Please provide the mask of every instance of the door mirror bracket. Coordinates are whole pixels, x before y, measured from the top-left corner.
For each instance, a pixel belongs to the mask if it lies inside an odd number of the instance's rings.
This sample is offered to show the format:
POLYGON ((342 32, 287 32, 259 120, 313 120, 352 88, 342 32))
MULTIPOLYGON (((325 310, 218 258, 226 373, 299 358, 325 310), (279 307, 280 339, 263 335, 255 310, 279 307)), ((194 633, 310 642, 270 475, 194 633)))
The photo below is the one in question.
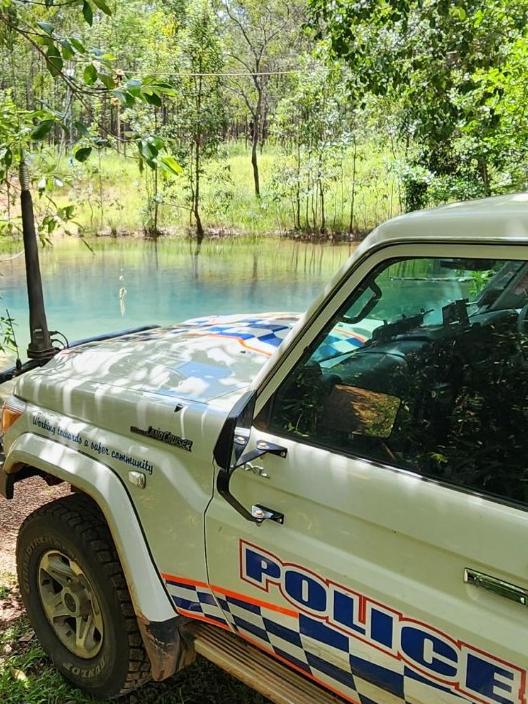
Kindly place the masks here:
POLYGON ((253 511, 249 511, 230 493, 230 480, 236 469, 266 454, 272 454, 285 458, 287 454, 287 448, 265 441, 259 441, 256 448, 244 454, 244 450, 248 442, 255 404, 256 394, 253 390, 243 395, 237 402, 228 415, 223 426, 214 449, 214 458, 219 468, 217 479, 217 489, 221 496, 246 519, 259 524, 268 517, 253 511))
POLYGON ((266 454, 272 454, 284 458, 287 456, 287 449, 274 443, 263 441, 258 441, 255 449, 241 455, 234 465, 232 465, 231 470, 233 471, 241 466, 258 458, 266 454))

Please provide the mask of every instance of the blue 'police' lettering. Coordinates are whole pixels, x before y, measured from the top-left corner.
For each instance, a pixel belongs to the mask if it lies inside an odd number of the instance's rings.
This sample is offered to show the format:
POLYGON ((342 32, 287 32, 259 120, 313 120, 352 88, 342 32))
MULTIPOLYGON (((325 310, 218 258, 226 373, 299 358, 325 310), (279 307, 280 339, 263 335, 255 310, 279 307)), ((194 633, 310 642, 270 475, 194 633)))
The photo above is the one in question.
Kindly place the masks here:
MULTIPOLYGON (((328 584, 320 577, 299 566, 284 563, 278 558, 241 541, 242 555, 242 578, 268 592, 271 583, 276 585, 288 599, 302 610, 311 612, 311 618, 301 613, 298 626, 299 632, 319 642, 322 647, 354 654, 354 644, 350 639, 358 639, 397 658, 402 658, 423 677, 442 682, 457 694, 488 704, 526 704, 521 691, 524 671, 514 665, 510 665, 465 644, 458 644, 422 623, 408 619, 402 614, 371 600, 368 596, 354 593, 332 582, 328 584), (365 624, 360 617, 360 610, 364 612, 365 624)), ((373 649, 373 663, 377 660, 373 649)))
POLYGON ((357 612, 359 609, 359 600, 356 596, 343 592, 337 590, 333 590, 333 618, 335 622, 359 633, 365 634, 365 627, 357 623, 357 612))
POLYGON ((289 568, 285 570, 284 579, 284 585, 286 593, 295 601, 303 606, 322 613, 326 612, 326 589, 320 583, 310 576, 289 568))
POLYGON ((480 695, 486 697, 490 700, 499 704, 511 704, 518 701, 516 692, 514 692, 515 680, 514 674, 509 670, 502 667, 497 663, 493 663, 483 659, 472 653, 468 653, 467 662, 466 688, 471 691, 480 695))
POLYGON ((444 640, 421 629, 414 626, 405 625, 401 631, 401 648, 406 655, 417 664, 443 677, 450 678, 455 678, 457 674, 458 652, 444 640))
POLYGON ((394 646, 394 618, 391 614, 381 611, 373 606, 370 611, 370 636, 372 640, 392 650, 394 646))
POLYGON ((279 579, 281 575, 281 568, 279 564, 271 559, 256 552, 246 547, 245 556, 245 566, 246 576, 251 580, 265 587, 266 581, 265 577, 269 577, 273 579, 279 579))

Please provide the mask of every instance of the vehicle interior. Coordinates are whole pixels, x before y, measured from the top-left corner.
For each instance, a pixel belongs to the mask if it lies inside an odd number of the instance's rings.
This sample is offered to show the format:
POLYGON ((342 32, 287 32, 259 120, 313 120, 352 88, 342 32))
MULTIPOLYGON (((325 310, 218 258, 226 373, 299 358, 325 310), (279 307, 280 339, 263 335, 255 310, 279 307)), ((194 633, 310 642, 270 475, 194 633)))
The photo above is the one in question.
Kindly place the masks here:
POLYGON ((523 261, 431 259, 394 261, 372 275, 355 297, 320 335, 268 407, 266 424, 271 430, 306 438, 307 442, 412 470, 423 475, 517 502, 528 503, 528 473, 525 469, 528 378, 528 264, 523 261), (346 348, 346 337, 353 334, 360 329, 364 343, 346 348))

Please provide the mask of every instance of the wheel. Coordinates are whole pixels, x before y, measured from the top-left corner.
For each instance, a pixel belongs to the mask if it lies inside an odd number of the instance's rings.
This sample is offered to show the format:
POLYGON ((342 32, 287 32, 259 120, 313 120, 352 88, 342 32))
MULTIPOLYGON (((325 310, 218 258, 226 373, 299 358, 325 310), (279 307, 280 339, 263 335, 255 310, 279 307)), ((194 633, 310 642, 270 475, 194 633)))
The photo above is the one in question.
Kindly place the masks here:
POLYGON ((46 505, 31 514, 20 527, 17 545, 17 569, 22 598, 37 637, 59 671, 76 686, 97 697, 113 698, 134 690, 150 679, 150 664, 143 645, 124 576, 109 530, 101 513, 91 500, 81 494, 75 494, 46 505))

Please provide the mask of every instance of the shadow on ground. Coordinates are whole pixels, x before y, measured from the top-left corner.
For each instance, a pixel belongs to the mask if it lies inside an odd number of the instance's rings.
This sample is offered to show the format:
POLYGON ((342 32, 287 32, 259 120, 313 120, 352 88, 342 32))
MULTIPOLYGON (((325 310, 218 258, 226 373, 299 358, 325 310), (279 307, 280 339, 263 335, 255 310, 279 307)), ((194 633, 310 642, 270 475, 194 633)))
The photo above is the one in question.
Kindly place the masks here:
MULTIPOLYGON (((10 575, 0 575, 0 703, 5 704, 102 704, 102 700, 96 700, 69 686, 55 670, 38 643, 25 617, 14 578, 10 575)), ((152 683, 132 694, 118 700, 120 704, 269 704, 264 698, 204 659, 198 658, 192 666, 163 683, 152 683)))

